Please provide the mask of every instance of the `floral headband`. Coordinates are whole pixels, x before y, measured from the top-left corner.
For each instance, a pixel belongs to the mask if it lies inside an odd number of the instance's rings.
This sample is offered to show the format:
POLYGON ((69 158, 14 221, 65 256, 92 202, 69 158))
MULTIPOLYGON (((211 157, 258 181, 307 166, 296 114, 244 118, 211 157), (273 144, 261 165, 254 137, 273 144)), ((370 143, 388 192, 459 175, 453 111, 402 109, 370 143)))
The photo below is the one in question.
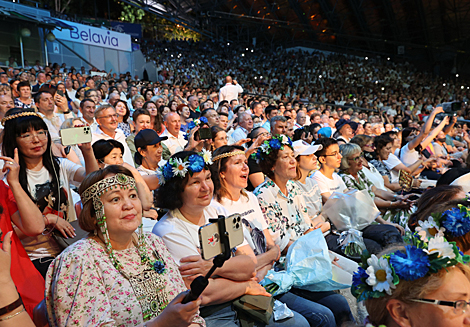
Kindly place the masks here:
POLYGON ((360 266, 353 276, 353 283, 351 289, 352 294, 360 301, 373 298, 378 298, 392 294, 392 290, 400 283, 400 280, 413 281, 423 277, 437 272, 442 269, 457 265, 459 263, 465 264, 470 261, 470 256, 464 255, 460 252, 455 242, 449 242, 442 236, 437 236, 424 240, 417 233, 413 233, 408 239, 404 250, 399 250, 393 253, 384 255, 380 257, 366 254, 362 259, 362 267, 360 266))
POLYGON ((185 158, 170 158, 164 166, 159 168, 160 176, 159 181, 161 186, 163 185, 174 177, 180 176, 178 177, 184 178, 189 171, 191 176, 195 173, 201 172, 205 167, 212 164, 212 155, 210 151, 203 149, 201 153, 191 155, 185 158))
POLYGON ((290 138, 284 135, 275 135, 269 140, 265 140, 256 153, 252 154, 252 157, 257 160, 263 160, 265 156, 269 155, 273 150, 284 150, 284 145, 288 145, 292 150, 293 148, 292 142, 290 138))
POLYGON ((459 203, 458 208, 450 209, 441 214, 431 214, 431 217, 424 221, 418 221, 419 226, 416 227, 416 231, 423 241, 434 236, 441 236, 456 237, 463 236, 469 232, 470 232, 470 210, 466 207, 460 204, 459 203))
POLYGON ((192 129, 203 124, 208 124, 208 121, 206 117, 201 117, 198 119, 196 119, 188 123, 188 128, 186 133, 184 136, 185 140, 189 140, 190 134, 192 129))

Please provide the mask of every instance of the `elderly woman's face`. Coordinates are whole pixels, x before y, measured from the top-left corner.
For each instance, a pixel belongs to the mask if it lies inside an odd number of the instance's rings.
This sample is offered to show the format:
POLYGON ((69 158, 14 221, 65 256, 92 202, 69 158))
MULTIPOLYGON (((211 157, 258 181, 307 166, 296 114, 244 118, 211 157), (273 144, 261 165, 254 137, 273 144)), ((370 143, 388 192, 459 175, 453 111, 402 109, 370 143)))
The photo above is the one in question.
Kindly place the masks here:
POLYGON ((183 206, 186 206, 190 208, 199 207, 205 207, 209 205, 213 196, 214 186, 211 178, 211 174, 209 170, 205 169, 198 173, 194 173, 193 176, 190 176, 182 194, 183 206))
MULTIPOLYGON (((453 307, 447 306, 423 303, 413 303, 413 305, 406 304, 407 326, 422 326, 445 327, 458 327, 470 325, 470 310, 468 309, 464 312, 454 309, 453 307)), ((448 273, 444 274, 441 286, 437 290, 423 295, 422 298, 435 300, 455 302, 459 300, 470 301, 470 281, 461 270, 456 267, 448 268, 448 273)), ((400 326, 406 326, 401 323, 400 326)))
POLYGON ((284 180, 292 180, 296 178, 297 174, 296 169, 297 163, 295 159, 294 153, 290 147, 284 145, 284 149, 279 151, 277 159, 275 164, 273 170, 275 177, 284 180))
POLYGON ((356 152, 349 156, 347 159, 349 166, 348 171, 353 173, 357 173, 359 171, 363 168, 362 157, 363 157, 363 153, 361 152, 356 152))
MULTIPOLYGON (((112 241, 113 236, 121 235, 124 233, 131 233, 135 231, 141 223, 142 219, 142 206, 136 190, 134 188, 122 189, 118 186, 117 188, 105 193, 101 197, 101 201, 103 202, 108 231, 112 241)), ((109 175, 105 177, 108 178, 113 175, 109 175)))

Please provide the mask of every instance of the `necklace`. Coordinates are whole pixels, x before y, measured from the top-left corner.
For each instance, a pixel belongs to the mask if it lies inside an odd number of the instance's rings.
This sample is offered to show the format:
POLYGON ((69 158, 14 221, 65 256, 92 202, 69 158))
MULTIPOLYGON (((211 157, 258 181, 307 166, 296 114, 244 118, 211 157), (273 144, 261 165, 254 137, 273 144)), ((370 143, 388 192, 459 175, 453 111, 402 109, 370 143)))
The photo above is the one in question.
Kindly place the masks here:
MULTIPOLYGON (((140 232, 137 243, 133 234, 132 241, 137 248, 141 260, 141 264, 148 267, 140 273, 132 276, 123 271, 123 266, 116 257, 114 251, 105 246, 106 251, 116 269, 124 278, 128 280, 132 287, 141 307, 143 319, 145 321, 157 316, 166 308, 170 301, 169 294, 166 290, 166 286, 167 282, 163 276, 167 271, 165 262, 155 249, 151 251, 156 260, 152 260, 147 254, 145 250, 145 245, 144 234, 140 232)), ((101 242, 103 241, 98 237, 101 242)))

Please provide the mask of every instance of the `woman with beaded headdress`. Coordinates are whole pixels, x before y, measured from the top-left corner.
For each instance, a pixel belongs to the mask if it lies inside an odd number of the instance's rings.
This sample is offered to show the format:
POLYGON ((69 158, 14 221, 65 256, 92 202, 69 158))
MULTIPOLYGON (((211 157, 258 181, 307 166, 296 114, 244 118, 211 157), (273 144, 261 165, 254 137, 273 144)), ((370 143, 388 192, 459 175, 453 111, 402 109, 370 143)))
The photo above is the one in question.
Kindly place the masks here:
MULTIPOLYGON (((46 124, 37 113, 29 109, 9 109, 2 121, 4 128, 4 136, 2 152, 5 156, 13 158, 16 148, 18 152, 19 180, 22 187, 42 213, 47 227, 60 231, 64 237, 75 237, 75 230, 69 222, 76 219, 69 183, 73 181, 80 182, 85 178, 86 174, 98 169, 90 143, 79 145, 85 161, 85 168, 64 158, 58 158, 53 155, 51 149, 51 138, 46 124)), ((40 273, 44 276, 50 263, 61 251, 57 243, 51 235, 51 230, 35 237, 23 237, 22 242, 30 258, 40 273)))
POLYGON ((470 325, 469 307, 470 303, 470 269, 468 265, 470 257, 462 254, 454 242, 448 242, 442 235, 426 236, 414 234, 408 239, 409 245, 396 245, 389 248, 376 255, 363 254, 363 266, 358 268, 353 277, 352 293, 357 297, 358 301, 364 301, 369 315, 366 321, 368 326, 407 327, 416 326, 450 327, 470 325))
MULTIPOLYGON (((205 275, 212 266, 212 260, 204 261, 200 255, 198 231, 200 227, 208 223, 210 218, 216 218, 220 215, 227 216, 227 210, 212 202, 214 187, 211 177, 211 173, 208 166, 212 163, 210 153, 199 154, 191 151, 184 151, 174 154, 162 168, 162 184, 157 191, 157 206, 171 210, 154 226, 153 232, 162 238, 176 262, 180 264, 179 269, 185 280, 187 287, 200 274, 205 275)), ((262 286, 254 279, 256 258, 250 247, 245 240, 235 251, 235 255, 225 262, 222 268, 217 268, 214 273, 217 277, 209 279, 209 284, 202 294, 204 306, 201 310, 201 314, 205 319, 208 326, 217 326, 232 327, 238 326, 236 313, 232 307, 232 301, 245 294, 270 296, 262 286)), ((294 317, 275 323, 271 320, 270 326, 308 326, 307 321, 295 311, 294 317)), ((260 323, 254 321, 256 327, 260 323)))
POLYGON ((46 302, 50 326, 64 326, 72 324, 79 326, 91 325, 98 326, 108 325, 117 326, 205 326, 204 321, 197 313, 201 299, 181 305, 185 293, 177 295, 186 289, 176 265, 167 249, 161 240, 151 233, 144 233, 140 227, 139 232, 134 231, 141 226, 142 216, 142 208, 133 174, 122 166, 112 165, 88 175, 81 185, 79 190, 83 205, 79 218, 80 227, 84 230, 90 232, 89 236, 75 243, 60 255, 49 268, 46 280, 46 302))
MULTIPOLYGON (((273 241, 257 199, 253 193, 245 191, 248 181, 248 175, 249 171, 245 152, 241 146, 222 146, 214 151, 213 164, 210 166, 215 189, 214 200, 231 214, 239 213, 245 226, 245 238, 255 253, 257 261, 256 267, 257 279, 262 280, 280 257, 280 248, 273 241)), ((350 310, 346 300, 340 295, 333 292, 305 292, 312 298, 316 296, 317 302, 301 295, 297 295, 295 289, 275 297, 281 302, 305 317, 311 326, 336 326, 352 319, 350 310), (326 305, 333 303, 330 308, 326 305)))

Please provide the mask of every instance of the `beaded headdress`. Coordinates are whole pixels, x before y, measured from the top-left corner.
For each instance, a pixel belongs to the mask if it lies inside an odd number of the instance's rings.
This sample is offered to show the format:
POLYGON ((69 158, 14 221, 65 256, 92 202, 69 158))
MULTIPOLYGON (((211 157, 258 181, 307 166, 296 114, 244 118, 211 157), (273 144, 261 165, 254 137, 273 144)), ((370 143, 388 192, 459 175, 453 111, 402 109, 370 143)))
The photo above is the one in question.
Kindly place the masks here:
POLYGON ((238 155, 245 155, 245 151, 239 150, 237 151, 227 152, 216 156, 213 158, 212 159, 213 162, 217 162, 216 161, 221 159, 238 155))
POLYGON ((257 160, 262 160, 274 150, 284 150, 284 146, 288 146, 292 149, 293 149, 293 145, 291 139, 285 135, 280 134, 282 135, 276 135, 271 138, 272 139, 266 140, 264 141, 256 153, 252 154, 252 157, 257 160))
POLYGON ((136 188, 136 184, 135 179, 122 173, 119 173, 111 177, 99 181, 87 188, 81 195, 81 200, 83 205, 87 203, 88 201, 93 200, 93 205, 95 212, 97 223, 103 235, 107 251, 111 259, 118 270, 123 266, 116 260, 109 238, 103 202, 101 200, 101 195, 119 187, 122 189, 136 188))
POLYGON ((184 158, 170 158, 164 166, 159 168, 159 179, 160 185, 163 185, 174 177, 180 176, 178 177, 184 178, 189 171, 191 176, 195 173, 201 172, 205 167, 212 164, 212 155, 210 151, 203 149, 201 153, 196 154, 192 154, 184 158))
POLYGON ((408 245, 403 249, 379 257, 367 254, 362 257, 362 264, 354 274, 351 292, 359 301, 391 295, 393 290, 399 284, 401 280, 409 281, 413 281, 428 275, 436 273, 442 269, 454 266, 460 263, 465 264, 470 261, 470 256, 462 254, 454 242, 449 242, 442 236, 437 236, 423 240, 418 233, 413 233, 407 240, 408 245))
POLYGON ((1 121, 1 123, 4 127, 6 121, 17 118, 21 117, 32 116, 36 116, 40 118, 42 117, 37 113, 35 112, 25 111, 23 112, 22 112, 4 117, 1 121))

